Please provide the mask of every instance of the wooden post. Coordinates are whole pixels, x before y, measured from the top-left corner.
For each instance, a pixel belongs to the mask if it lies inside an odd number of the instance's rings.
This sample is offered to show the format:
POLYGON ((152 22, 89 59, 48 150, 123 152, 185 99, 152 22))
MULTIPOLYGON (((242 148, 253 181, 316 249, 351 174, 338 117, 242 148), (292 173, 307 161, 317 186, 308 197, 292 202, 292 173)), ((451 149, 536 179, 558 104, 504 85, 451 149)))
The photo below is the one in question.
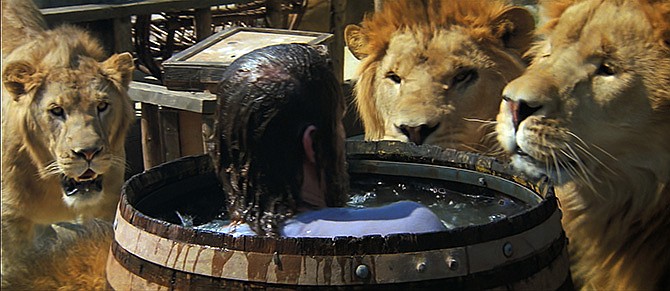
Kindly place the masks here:
POLYGON ((270 27, 275 28, 287 28, 288 24, 288 20, 286 16, 282 11, 281 0, 267 0, 266 3, 267 18, 269 22, 270 27))
POLYGON ((212 14, 211 10, 208 6, 207 8, 197 9, 195 11, 195 28, 196 38, 198 42, 208 37, 212 34, 212 14))
POLYGON ((181 155, 183 156, 201 154, 204 152, 205 146, 203 143, 203 139, 202 126, 203 122, 202 118, 202 114, 187 111, 179 110, 179 136, 181 155))
POLYGON ((117 53, 126 52, 130 52, 134 51, 132 40, 132 29, 131 20, 129 16, 125 17, 113 18, 114 47, 114 51, 117 53))
POLYGON ((177 110, 170 109, 163 107, 159 113, 161 139, 161 143, 163 147, 164 161, 169 161, 181 157, 179 125, 179 115, 177 110))
POLYGON ((335 75, 340 83, 343 83, 344 52, 344 48, 345 44, 344 39, 345 15, 347 4, 347 0, 331 0, 331 8, 330 6, 331 16, 330 18, 331 22, 331 32, 333 35, 333 39, 330 45, 330 52, 333 63, 334 71, 335 75))
POLYGON ((144 165, 144 169, 148 169, 163 162, 163 153, 160 138, 160 133, 158 113, 158 106, 156 105, 146 103, 142 103, 141 112, 141 125, 142 147, 144 165))

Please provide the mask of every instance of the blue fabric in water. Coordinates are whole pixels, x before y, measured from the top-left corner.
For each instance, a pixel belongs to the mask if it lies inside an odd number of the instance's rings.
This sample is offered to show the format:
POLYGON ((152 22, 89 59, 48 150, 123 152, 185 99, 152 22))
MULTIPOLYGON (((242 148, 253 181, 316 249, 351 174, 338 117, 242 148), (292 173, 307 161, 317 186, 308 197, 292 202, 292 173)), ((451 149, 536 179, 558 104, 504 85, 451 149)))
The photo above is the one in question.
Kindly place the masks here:
MULTIPOLYGON (((447 230, 439 218, 428 208, 416 202, 410 201, 400 201, 385 206, 369 208, 328 208, 312 211, 303 212, 286 221, 281 231, 282 236, 291 237, 312 237, 329 238, 339 236, 361 237, 367 235, 384 235, 404 233, 422 233, 442 231, 447 230)), ((230 225, 226 225, 216 231, 228 233, 236 237, 244 235, 255 235, 254 231, 246 224, 240 224, 231 229, 230 225)), ((204 225, 197 228, 206 229, 204 225)))

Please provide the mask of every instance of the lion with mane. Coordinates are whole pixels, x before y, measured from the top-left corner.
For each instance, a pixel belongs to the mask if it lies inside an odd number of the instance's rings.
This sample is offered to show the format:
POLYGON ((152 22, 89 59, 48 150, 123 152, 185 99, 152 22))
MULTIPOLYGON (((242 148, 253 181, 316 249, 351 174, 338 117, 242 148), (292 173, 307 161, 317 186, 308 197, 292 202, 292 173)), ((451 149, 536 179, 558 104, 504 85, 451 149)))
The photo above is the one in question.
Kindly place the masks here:
POLYGON ((2 1, 2 211, 2 288, 54 289, 59 288, 89 289, 104 287, 104 264, 111 241, 111 225, 123 182, 125 167, 125 136, 133 117, 133 108, 127 93, 134 66, 132 56, 128 53, 116 54, 106 59, 101 44, 82 29, 67 25, 49 30, 37 7, 31 1, 19 0, 2 1), (69 227, 53 225, 60 222, 76 222, 69 227))
POLYGON ((498 140, 507 152, 514 153, 512 165, 530 174, 547 173, 560 185, 557 191, 564 215, 563 224, 570 243, 571 268, 576 285, 586 289, 623 290, 670 290, 670 0, 551 0, 540 4, 547 22, 539 32, 540 40, 531 50, 534 59, 524 75, 510 83, 504 90, 497 126, 498 140))
POLYGON ((530 46, 535 25, 533 16, 525 9, 512 6, 503 1, 479 0, 457 1, 426 0, 385 1, 382 10, 365 18, 361 25, 348 25, 345 30, 345 39, 349 49, 361 62, 358 69, 359 77, 355 85, 355 101, 364 127, 366 140, 390 139, 488 153, 496 144, 494 139, 486 137, 494 130, 491 124, 497 112, 502 88, 524 71, 526 64, 520 57, 530 46))

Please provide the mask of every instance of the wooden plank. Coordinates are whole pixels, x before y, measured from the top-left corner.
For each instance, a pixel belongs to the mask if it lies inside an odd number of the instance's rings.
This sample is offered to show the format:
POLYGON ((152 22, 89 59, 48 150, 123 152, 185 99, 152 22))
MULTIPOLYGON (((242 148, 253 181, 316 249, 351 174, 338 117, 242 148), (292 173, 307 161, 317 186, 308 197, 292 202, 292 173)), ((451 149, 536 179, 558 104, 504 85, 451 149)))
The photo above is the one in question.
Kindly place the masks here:
POLYGON ((132 82, 130 86, 129 93, 130 98, 135 101, 145 103, 193 112, 205 114, 214 114, 216 107, 216 96, 212 94, 204 92, 197 92, 175 91, 169 90, 163 86, 140 82, 132 82))
POLYGON ((203 123, 202 116, 201 114, 185 111, 179 111, 179 135, 181 154, 183 156, 200 154, 204 153, 204 149, 202 129, 203 123))
POLYGON ((173 110, 162 108, 159 113, 161 141, 163 147, 164 161, 170 161, 176 159, 182 156, 180 148, 179 127, 179 113, 173 110))
POLYGON ((191 9, 197 9, 220 5, 241 4, 248 2, 248 0, 199 0, 195 1, 191 0, 145 0, 141 1, 119 4, 92 4, 68 6, 40 9, 48 23, 77 22, 93 21, 97 20, 124 17, 132 15, 157 13, 160 12, 178 12, 191 9))
POLYGON ((164 162, 162 148, 160 138, 160 131, 158 117, 158 106, 151 104, 144 104, 143 102, 141 110, 141 126, 142 146, 144 165, 145 170, 164 162))

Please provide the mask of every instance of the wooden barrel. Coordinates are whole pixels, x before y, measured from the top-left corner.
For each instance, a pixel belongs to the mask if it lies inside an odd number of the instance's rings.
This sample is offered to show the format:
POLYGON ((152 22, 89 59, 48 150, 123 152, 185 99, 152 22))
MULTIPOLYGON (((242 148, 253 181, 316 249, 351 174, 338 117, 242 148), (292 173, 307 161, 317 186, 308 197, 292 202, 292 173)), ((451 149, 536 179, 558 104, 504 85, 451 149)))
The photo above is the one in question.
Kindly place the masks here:
POLYGON ((469 153, 404 143, 349 141, 347 150, 350 172, 443 180, 454 186, 473 190, 492 189, 528 203, 529 207, 520 213, 487 223, 457 228, 435 233, 380 236, 320 238, 273 238, 249 236, 238 237, 180 226, 175 212, 195 214, 197 224, 215 217, 225 206, 224 194, 214 175, 211 161, 208 156, 188 157, 165 164, 133 177, 125 184, 115 224, 115 236, 107 267, 108 285, 115 290, 212 289, 360 289, 364 290, 425 288, 466 289, 569 290, 573 288, 566 249, 567 241, 560 222, 561 216, 552 187, 546 179, 533 180, 509 174, 509 169, 494 159, 469 153))

